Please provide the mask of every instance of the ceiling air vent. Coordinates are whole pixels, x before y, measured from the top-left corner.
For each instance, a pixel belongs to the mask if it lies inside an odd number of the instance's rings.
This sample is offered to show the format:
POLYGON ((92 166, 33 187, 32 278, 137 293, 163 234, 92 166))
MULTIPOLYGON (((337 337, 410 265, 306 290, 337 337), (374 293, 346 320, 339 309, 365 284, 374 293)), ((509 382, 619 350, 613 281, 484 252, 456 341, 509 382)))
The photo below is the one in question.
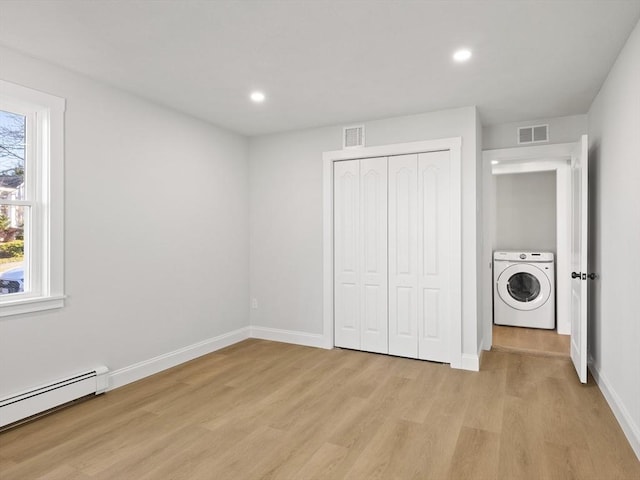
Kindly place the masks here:
POLYGON ((535 125, 537 126, 518 127, 518 144, 522 144, 541 143, 549 141, 548 130, 548 125, 535 125))
POLYGON ((344 127, 343 132, 343 148, 355 148, 364 147, 364 125, 354 126, 344 127))

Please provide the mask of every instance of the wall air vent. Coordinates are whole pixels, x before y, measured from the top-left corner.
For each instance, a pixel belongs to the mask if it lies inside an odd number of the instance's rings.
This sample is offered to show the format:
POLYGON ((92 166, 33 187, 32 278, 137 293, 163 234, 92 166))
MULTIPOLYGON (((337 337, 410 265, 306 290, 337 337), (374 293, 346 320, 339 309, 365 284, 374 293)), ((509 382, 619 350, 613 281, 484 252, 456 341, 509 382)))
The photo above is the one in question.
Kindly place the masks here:
POLYGON ((543 143, 549 141, 549 125, 538 125, 534 126, 518 127, 518 144, 522 144, 543 143))
POLYGON ((364 147, 365 141, 365 132, 364 125, 360 125, 356 126, 349 126, 343 128, 343 149, 353 148, 357 148, 364 147))

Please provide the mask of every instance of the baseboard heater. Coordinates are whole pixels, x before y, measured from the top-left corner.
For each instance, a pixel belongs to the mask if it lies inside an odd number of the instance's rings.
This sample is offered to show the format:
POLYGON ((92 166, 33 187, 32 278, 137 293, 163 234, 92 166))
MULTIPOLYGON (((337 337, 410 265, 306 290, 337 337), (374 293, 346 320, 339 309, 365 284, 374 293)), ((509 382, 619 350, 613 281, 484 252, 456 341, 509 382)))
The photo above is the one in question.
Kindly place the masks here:
POLYGON ((0 399, 0 428, 80 398, 92 394, 97 395, 106 391, 108 384, 108 367, 100 366, 90 371, 65 378, 16 394, 0 399))

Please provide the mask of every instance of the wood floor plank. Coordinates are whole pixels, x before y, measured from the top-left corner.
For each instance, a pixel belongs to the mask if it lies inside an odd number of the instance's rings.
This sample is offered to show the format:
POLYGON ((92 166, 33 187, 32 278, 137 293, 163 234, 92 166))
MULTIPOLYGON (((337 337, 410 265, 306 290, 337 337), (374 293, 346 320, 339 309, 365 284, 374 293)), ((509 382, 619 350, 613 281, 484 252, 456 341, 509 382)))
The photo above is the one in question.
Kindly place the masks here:
POLYGON ((289 478, 295 478, 313 480, 326 480, 340 478, 342 476, 336 476, 335 467, 342 462, 348 453, 348 449, 326 442, 321 445, 295 474, 289 478))
POLYGON ((493 325, 493 346, 496 350, 518 352, 547 356, 553 356, 568 357, 570 353, 570 335, 560 335, 554 330, 539 329, 507 326, 493 325))
POLYGON ((544 477, 550 480, 598 480, 602 478, 615 478, 612 471, 607 472, 608 477, 595 474, 595 470, 590 451, 587 449, 580 449, 572 446, 568 447, 552 443, 545 442, 543 451, 544 459, 543 465, 544 477))
MULTIPOLYGON (((281 448, 264 464, 262 478, 267 479, 281 479, 298 478, 297 474, 311 459, 322 446, 339 424, 367 408, 366 400, 356 397, 343 398, 331 395, 332 399, 327 399, 324 406, 315 410, 313 415, 291 426, 286 435, 285 448, 281 448)), ((340 460, 345 456, 341 455, 340 460)))
POLYGON ((399 392, 398 400, 394 406, 393 411, 397 413, 398 418, 418 423, 424 423, 437 397, 437 392, 441 392, 441 386, 447 374, 449 367, 443 365, 426 363, 419 376, 412 381, 406 384, 404 388, 399 392))
MULTIPOLYGON (((211 472, 219 471, 226 472, 227 478, 262 478, 266 463, 281 449, 286 438, 286 432, 269 426, 259 426, 236 444, 236 448, 229 449, 222 455, 211 456, 197 467, 190 476, 183 478, 204 479, 211 478, 211 472)), ((158 478, 156 475, 149 478, 158 478)))
POLYGON ((110 480, 223 479, 447 479, 640 479, 640 464, 593 379, 586 385, 579 384, 569 358, 532 356, 503 352, 485 352, 480 372, 459 371, 440 364, 339 349, 327 350, 250 339, 0 434, 0 476, 1 480, 50 479, 110 480))
MULTIPOLYGON (((228 429, 215 434, 193 425, 187 425, 180 428, 174 428, 167 433, 150 436, 135 449, 123 450, 107 468, 92 475, 97 480, 103 480, 133 478, 163 478, 162 475, 171 469, 173 464, 178 465, 186 458, 192 458, 181 456, 182 450, 193 450, 202 454, 200 458, 211 459, 217 458, 229 450, 236 447, 251 431, 236 429, 228 429)), ((175 427, 175 423, 166 418, 165 421, 175 427)))
POLYGON ((534 390, 529 400, 513 396, 506 396, 505 401, 504 413, 500 438, 498 473, 499 478, 508 479, 515 478, 525 480, 535 480, 543 478, 543 462, 544 458, 542 454, 543 439, 539 423, 542 413, 534 390))
POLYGON ((488 480, 497 478, 498 474, 498 465, 500 441, 500 434, 473 428, 463 427, 458 438, 448 474, 449 480, 456 480, 463 479, 470 480, 477 479, 479 480, 484 479, 488 480))
POLYGON ((389 479, 416 478, 421 471, 425 469, 425 465, 430 463, 424 459, 433 449, 428 437, 424 435, 423 428, 420 424, 404 420, 388 419, 383 422, 381 426, 347 474, 346 478, 379 479, 389 479))
POLYGON ((7 458, 4 458, 1 454, 0 457, 0 474, 3 472, 16 467, 17 463, 14 461, 7 458))
POLYGON ((381 378, 379 387, 371 396, 375 400, 371 402, 369 409, 361 411, 355 416, 348 419, 340 425, 329 440, 334 443, 351 449, 364 440, 368 442, 370 436, 380 428, 381 420, 387 417, 391 408, 399 402, 397 400, 402 386, 406 384, 407 380, 392 376, 385 378, 381 378))
POLYGON ((54 469, 37 478, 37 480, 91 480, 92 477, 82 472, 67 465, 62 465, 54 469))
POLYGON ((206 429, 190 426, 165 438, 161 451, 157 453, 152 463, 147 463, 146 468, 140 468, 132 472, 128 472, 127 475, 138 480, 161 479, 161 478, 177 480, 192 480, 210 478, 211 472, 216 470, 214 463, 219 457, 212 448, 220 439, 206 429))
MULTIPOLYGON (((105 438, 122 435, 125 426, 133 422, 137 424, 144 420, 144 413, 137 410, 122 411, 117 417, 111 419, 103 418, 101 422, 91 425, 85 424, 84 431, 71 430, 75 433, 61 442, 56 434, 51 437, 55 440, 49 442, 37 440, 38 450, 22 450, 15 458, 17 465, 2 472, 2 479, 6 480, 14 478, 19 479, 41 476, 48 472, 52 467, 61 464, 71 464, 76 460, 96 449, 101 449, 105 438)), ((46 438, 57 429, 48 423, 47 431, 42 437, 46 438)), ((7 443, 7 446, 13 447, 25 445, 21 442, 7 443)), ((4 441, 0 446, 4 449, 4 441)), ((51 416, 56 415, 61 412, 57 412, 51 416)))
POLYGON ((473 396, 467 407, 464 418, 463 425, 470 428, 494 432, 500 432, 502 428, 502 423, 506 384, 506 369, 486 369, 477 373, 470 385, 469 388, 473 396))
POLYGON ((566 381, 551 377, 547 377, 540 385, 538 391, 542 412, 540 423, 544 440, 552 444, 568 446, 582 450, 588 449, 586 440, 588 432, 584 428, 584 422, 581 414, 567 400, 571 395, 566 381))
POLYGON ((90 444, 90 448, 79 448, 69 462, 71 466, 90 475, 95 475, 118 463, 122 459, 130 458, 132 452, 139 450, 140 446, 151 439, 163 437, 178 431, 181 427, 169 418, 160 418, 156 415, 141 412, 134 419, 116 431, 111 431, 102 435, 96 445, 90 444))

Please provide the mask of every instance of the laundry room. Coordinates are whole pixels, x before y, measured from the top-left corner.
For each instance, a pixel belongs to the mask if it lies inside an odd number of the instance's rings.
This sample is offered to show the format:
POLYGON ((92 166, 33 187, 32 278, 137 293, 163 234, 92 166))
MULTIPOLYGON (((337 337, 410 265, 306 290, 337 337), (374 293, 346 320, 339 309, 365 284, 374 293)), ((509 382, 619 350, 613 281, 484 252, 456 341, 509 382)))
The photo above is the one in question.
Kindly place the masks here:
POLYGON ((484 151, 485 185, 485 217, 488 227, 485 233, 485 258, 489 269, 486 273, 484 296, 485 318, 491 319, 484 328, 490 330, 492 349, 528 351, 548 355, 569 356, 571 348, 571 286, 572 218, 575 208, 573 198, 572 152, 577 148, 584 125, 581 117, 562 118, 559 122, 532 122, 485 129, 483 139, 488 148, 484 151))
POLYGON ((495 174, 495 193, 496 199, 494 269, 494 318, 493 335, 495 348, 515 348, 569 354, 568 337, 558 336, 555 302, 556 292, 555 263, 557 255, 556 171, 550 171, 495 174), (500 292, 503 284, 504 295, 500 292))

